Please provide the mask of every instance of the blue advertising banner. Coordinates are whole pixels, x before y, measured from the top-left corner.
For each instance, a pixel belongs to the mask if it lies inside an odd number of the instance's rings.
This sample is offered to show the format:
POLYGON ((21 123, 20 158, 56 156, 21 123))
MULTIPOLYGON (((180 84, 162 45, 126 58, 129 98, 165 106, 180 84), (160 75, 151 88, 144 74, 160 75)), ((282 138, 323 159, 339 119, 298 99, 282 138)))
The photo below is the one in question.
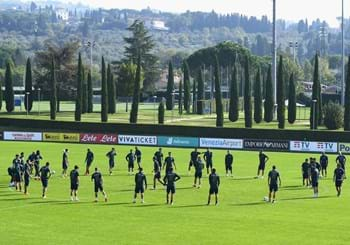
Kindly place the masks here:
POLYGON ((158 136, 158 145, 160 146, 179 147, 198 147, 199 145, 199 139, 194 137, 182 137, 164 136, 158 136))

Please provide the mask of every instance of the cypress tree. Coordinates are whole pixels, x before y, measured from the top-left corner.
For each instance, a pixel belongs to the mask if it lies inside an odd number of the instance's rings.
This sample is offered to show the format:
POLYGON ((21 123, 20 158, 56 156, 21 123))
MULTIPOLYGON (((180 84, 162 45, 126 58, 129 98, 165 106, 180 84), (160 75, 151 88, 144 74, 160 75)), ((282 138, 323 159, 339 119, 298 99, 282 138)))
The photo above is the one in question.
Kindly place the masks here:
POLYGON ((75 115, 75 121, 81 121, 82 107, 82 94, 83 78, 82 69, 83 69, 82 65, 81 54, 79 53, 78 65, 77 80, 77 91, 76 96, 75 115))
POLYGON ((321 90, 320 86, 319 69, 319 65, 318 54, 315 55, 314 68, 313 82, 312 91, 312 100, 314 101, 315 100, 316 102, 312 102, 310 110, 310 128, 313 129, 317 129, 320 121, 319 119, 321 116, 320 108, 323 108, 319 104, 323 103, 320 99, 320 90, 321 90), (314 108, 315 110, 315 115, 314 112, 314 108), (314 116, 315 118, 315 123, 314 120, 314 116), (314 103, 316 103, 315 107, 314 103))
POLYGON ((116 113, 116 86, 114 76, 112 72, 111 75, 111 83, 110 87, 111 85, 111 89, 110 96, 111 96, 110 101, 111 113, 116 113))
POLYGON ((193 79, 192 95, 192 113, 195 114, 196 112, 196 102, 197 104, 196 92, 197 88, 196 90, 196 79, 193 79))
POLYGON ((179 83, 179 107, 178 105, 179 114, 182 115, 183 111, 183 85, 182 78, 179 83))
POLYGON ((190 114, 190 81, 189 68, 187 63, 185 60, 183 68, 184 72, 184 108, 188 114, 189 112, 190 114))
POLYGON ((160 124, 164 124, 164 122, 165 110, 163 101, 161 101, 158 108, 158 123, 160 124))
POLYGON ((350 57, 349 55, 348 63, 347 76, 346 80, 345 97, 345 102, 344 119, 344 130, 346 131, 350 131, 350 57))
POLYGON ((288 121, 291 125, 292 124, 295 122, 296 118, 296 98, 295 85, 294 76, 293 72, 290 76, 289 87, 288 104, 288 121))
POLYGON ((57 103, 57 89, 55 71, 55 66, 53 57, 51 62, 50 81, 50 118, 51 120, 55 120, 56 119, 57 103))
POLYGON ((265 97, 264 108, 264 121, 270 123, 268 122, 272 122, 273 118, 274 102, 273 93, 273 87, 272 78, 271 65, 269 65, 266 81, 265 97))
POLYGON ((14 109, 14 96, 13 83, 12 70, 11 65, 9 60, 6 65, 5 78, 5 96, 6 108, 7 112, 12 112, 14 109))
POLYGON ((101 78, 101 121, 103 122, 107 122, 108 120, 108 98, 107 87, 106 70, 106 66, 105 61, 103 56, 102 55, 102 59, 101 78))
POLYGON ((0 111, 2 108, 3 95, 2 86, 2 82, 0 78, 0 111))
POLYGON ((204 102, 204 81, 201 67, 198 72, 198 82, 197 99, 197 114, 202 115, 204 112, 203 108, 204 102))
POLYGON ((135 79, 134 88, 133 99, 132 106, 130 114, 130 123, 137 123, 138 112, 138 108, 140 95, 140 91, 141 75, 141 57, 139 53, 137 61, 137 66, 135 79))
POLYGON ((83 69, 82 72, 83 75, 81 76, 83 77, 82 84, 82 112, 83 114, 87 113, 88 104, 87 97, 88 92, 87 89, 88 89, 87 87, 87 83, 85 73, 85 69, 83 69))
POLYGON ((229 120, 232 122, 234 122, 238 120, 239 118, 239 99, 238 82, 238 78, 237 67, 235 64, 234 66, 231 79, 230 94, 229 114, 229 120))
POLYGON ((285 125, 285 92, 284 83, 283 64, 283 58, 281 55, 278 66, 277 81, 277 112, 278 128, 280 129, 284 129, 285 125))
POLYGON ((261 79, 260 70, 259 67, 256 76, 254 87, 254 120, 256 123, 260 123, 262 120, 262 98, 261 83, 261 79))
POLYGON ((93 94, 92 81, 91 72, 90 70, 88 74, 87 87, 87 102, 88 106, 87 107, 87 111, 88 113, 92 113, 93 111, 93 94))
POLYGON ((29 113, 32 109, 33 101, 33 96, 32 85, 33 87, 32 80, 32 71, 30 58, 28 58, 27 61, 26 65, 25 84, 25 98, 24 102, 25 108, 29 113), (28 95, 26 94, 29 93, 28 95))
POLYGON ((249 62, 248 57, 245 58, 244 69, 245 80, 244 85, 244 105, 245 123, 245 127, 247 128, 251 128, 252 126, 252 112, 251 93, 251 85, 249 71, 249 62))
POLYGON ((113 114, 115 113, 116 107, 115 102, 116 98, 116 94, 114 80, 113 75, 112 73, 110 64, 108 64, 107 71, 107 77, 108 95, 108 113, 113 114))
POLYGON ((216 127, 223 127, 224 120, 223 117, 223 111, 222 96, 221 91, 220 72, 219 64, 217 56, 215 58, 214 74, 215 92, 216 113, 216 127))
POLYGON ((168 79, 167 86, 166 103, 166 109, 168 110, 172 110, 174 107, 174 101, 173 97, 174 87, 174 81, 173 66, 171 61, 169 61, 168 70, 168 79))

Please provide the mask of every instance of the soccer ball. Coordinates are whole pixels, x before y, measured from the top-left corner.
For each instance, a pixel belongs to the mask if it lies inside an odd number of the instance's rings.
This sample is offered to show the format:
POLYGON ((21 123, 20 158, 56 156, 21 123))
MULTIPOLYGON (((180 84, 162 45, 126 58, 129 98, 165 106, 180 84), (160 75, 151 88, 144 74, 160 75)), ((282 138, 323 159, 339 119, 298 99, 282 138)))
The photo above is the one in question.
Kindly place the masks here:
POLYGON ((55 170, 52 170, 51 173, 53 175, 56 173, 55 170))
POLYGON ((267 198, 266 196, 262 199, 267 202, 268 200, 268 196, 267 198))

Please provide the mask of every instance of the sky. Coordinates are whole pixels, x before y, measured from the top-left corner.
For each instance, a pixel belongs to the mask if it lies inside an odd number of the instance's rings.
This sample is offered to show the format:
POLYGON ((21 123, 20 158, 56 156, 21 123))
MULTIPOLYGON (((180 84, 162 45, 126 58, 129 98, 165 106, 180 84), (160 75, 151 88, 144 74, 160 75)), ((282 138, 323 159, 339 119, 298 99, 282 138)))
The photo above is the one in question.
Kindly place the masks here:
MULTIPOLYGON (((122 0, 60 0, 66 2, 83 2, 84 4, 88 4, 94 7, 113 8, 128 8, 141 10, 148 7, 158 10, 179 13, 187 11, 185 10, 198 11, 209 11, 214 10, 219 13, 240 13, 251 16, 258 16, 267 15, 271 20, 272 12, 272 0, 128 0, 130 1, 122 0)), ((339 27, 339 22, 336 17, 341 16, 341 0, 276 0, 277 4, 277 18, 296 21, 307 18, 309 19, 309 23, 318 18, 325 20, 333 27, 339 27)), ((349 9, 350 0, 344 0, 345 4, 345 10, 349 9)), ((345 17, 349 16, 349 12, 345 11, 345 17)))

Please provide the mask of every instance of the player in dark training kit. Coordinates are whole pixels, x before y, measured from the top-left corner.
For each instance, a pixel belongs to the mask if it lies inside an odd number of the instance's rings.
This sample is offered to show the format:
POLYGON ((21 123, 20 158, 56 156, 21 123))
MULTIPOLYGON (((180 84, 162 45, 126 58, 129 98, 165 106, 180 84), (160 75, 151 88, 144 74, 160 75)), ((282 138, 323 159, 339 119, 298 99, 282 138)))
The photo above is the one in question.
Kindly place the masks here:
POLYGON ((216 170, 214 167, 211 171, 211 174, 209 176, 209 183, 210 187, 209 192, 208 201, 207 205, 210 205, 211 199, 211 195, 215 194, 215 205, 218 205, 218 195, 220 183, 220 177, 216 174, 216 170))
POLYGON ((310 183, 309 182, 309 177, 310 179, 309 173, 310 165, 307 158, 306 158, 304 162, 303 162, 301 166, 302 172, 303 186, 304 186, 308 187, 310 183))
POLYGON ((276 195, 277 190, 278 192, 278 186, 281 186, 281 180, 279 172, 276 170, 276 166, 273 166, 271 171, 269 172, 268 177, 269 193, 268 202, 270 202, 274 203, 275 201, 276 195))
POLYGON ((105 202, 107 202, 107 195, 103 188, 103 180, 102 175, 100 171, 98 171, 98 168, 95 168, 95 172, 93 173, 91 177, 91 181, 94 181, 94 186, 95 198, 95 202, 98 202, 98 192, 101 191, 104 196, 105 202))
POLYGON ((323 177, 327 177, 327 173, 328 161, 328 156, 324 153, 326 152, 323 152, 320 157, 319 162, 320 160, 321 174, 323 177))
POLYGON ((43 189, 42 194, 42 198, 46 199, 46 193, 47 191, 49 178, 51 177, 51 172, 50 167, 49 169, 50 163, 48 162, 44 165, 46 166, 41 167, 39 171, 43 189))
POLYGON ((79 168, 76 164, 74 168, 70 173, 71 191, 70 193, 71 201, 79 201, 77 194, 78 193, 79 181, 79 171, 78 173, 79 168))
POLYGON ((173 205, 173 198, 176 191, 175 184, 180 178, 177 174, 173 172, 173 168, 170 168, 163 180, 164 184, 165 186, 166 184, 166 204, 169 204, 169 194, 170 196, 170 205, 173 205))
POLYGON ((160 170, 162 169, 163 157, 162 148, 158 148, 160 149, 154 153, 154 155, 156 158, 159 164, 160 168, 160 170))
POLYGON ((231 176, 232 178, 232 171, 233 159, 233 155, 229 152, 231 151, 227 150, 227 154, 225 156, 225 164, 226 176, 231 176))
POLYGON ((156 180, 162 184, 163 186, 164 184, 161 180, 161 172, 160 165, 155 155, 153 158, 153 170, 154 174, 153 181, 153 188, 155 191, 156 187, 156 180))
POLYGON ((142 154, 138 147, 135 147, 135 155, 138 166, 138 168, 141 168, 141 160, 142 154))
POLYGON ((112 147, 111 151, 110 151, 105 155, 108 157, 109 161, 109 174, 112 175, 112 172, 114 168, 115 164, 115 156, 117 155, 114 147, 113 149, 112 147))
POLYGON ((190 176, 190 172, 192 165, 193 167, 196 161, 197 161, 198 157, 200 154, 201 153, 197 151, 197 148, 195 148, 194 151, 193 150, 190 154, 190 159, 188 169, 189 174, 190 176))
POLYGON ((141 197, 141 203, 144 203, 144 190, 147 189, 147 182, 146 177, 143 172, 143 169, 141 168, 139 168, 139 172, 135 174, 135 191, 134 196, 133 203, 136 203, 137 194, 140 193, 141 197))
POLYGON ((24 194, 26 195, 30 194, 28 192, 28 189, 30 181, 30 170, 31 168, 29 158, 24 165, 24 194))
POLYGON ((312 166, 311 169, 311 184, 314 192, 314 196, 312 197, 316 198, 318 197, 318 193, 319 177, 319 170, 314 166, 312 166))
POLYGON ((87 152, 85 160, 86 166, 86 168, 85 175, 89 175, 90 173, 90 168, 92 163, 94 159, 94 153, 89 149, 87 149, 87 152))
POLYGON ((69 153, 68 149, 66 149, 63 151, 62 160, 62 167, 63 171, 62 172, 62 176, 63 178, 67 177, 67 171, 69 163, 68 158, 68 153, 69 153))
POLYGON ((21 192, 22 190, 22 184, 21 186, 22 178, 21 179, 22 174, 21 173, 23 169, 22 169, 20 157, 17 153, 12 163, 13 175, 13 179, 15 186, 15 188, 16 190, 21 192))
POLYGON ((213 167, 213 162, 212 157, 213 159, 213 154, 208 147, 207 150, 204 154, 203 156, 204 160, 206 163, 207 174, 209 174, 209 168, 211 172, 212 169, 213 167))
POLYGON ((193 187, 197 187, 200 188, 201 186, 202 171, 204 167, 204 165, 200 157, 198 156, 197 160, 194 163, 195 170, 194 181, 193 187), (197 178, 198 180, 198 186, 197 183, 197 178))
MULTIPOLYGON (((342 166, 341 167, 344 171, 344 172, 346 171, 345 167, 346 163, 346 157, 341 153, 343 152, 339 152, 338 157, 337 155, 336 161, 337 165, 338 163, 342 166)), ((346 174, 344 174, 344 179, 346 179, 346 174)))
POLYGON ((342 183, 343 183, 345 172, 341 167, 341 166, 338 162, 337 167, 334 171, 333 181, 335 182, 336 192, 337 190, 337 196, 339 197, 341 194, 342 183))
POLYGON ((125 158, 128 164, 128 173, 131 174, 133 173, 134 167, 134 163, 136 159, 135 153, 134 155, 132 148, 128 154, 127 154, 125 158))
POLYGON ((39 150, 37 150, 35 154, 34 167, 35 173, 35 177, 36 179, 40 179, 40 171, 39 173, 40 167, 40 160, 44 159, 43 158, 39 150))
POLYGON ((260 150, 259 155, 259 164, 257 174, 257 178, 263 178, 264 176, 264 172, 266 165, 266 164, 269 159, 269 157, 268 156, 264 154, 262 150, 260 150), (260 177, 260 173, 261 171, 261 175, 260 177))
POLYGON ((165 174, 166 174, 171 171, 169 170, 173 168, 176 170, 176 167, 174 158, 172 156, 171 152, 168 152, 168 156, 166 157, 164 161, 165 169, 165 174))

